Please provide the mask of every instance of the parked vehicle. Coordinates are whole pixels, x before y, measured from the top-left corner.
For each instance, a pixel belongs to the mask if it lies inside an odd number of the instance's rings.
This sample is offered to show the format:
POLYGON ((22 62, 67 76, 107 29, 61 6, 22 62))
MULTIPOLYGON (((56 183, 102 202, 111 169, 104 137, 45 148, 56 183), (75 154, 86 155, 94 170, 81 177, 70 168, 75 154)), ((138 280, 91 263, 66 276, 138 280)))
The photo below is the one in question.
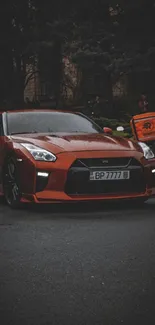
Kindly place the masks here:
POLYGON ((155 157, 150 148, 146 145, 120 137, 115 137, 110 134, 110 129, 102 129, 94 122, 89 118, 80 113, 70 112, 65 111, 45 110, 25 110, 4 112, 0 114, 0 187, 1 193, 5 198, 8 205, 13 208, 18 208, 23 202, 36 203, 52 203, 73 202, 122 199, 135 199, 145 201, 155 192, 155 182, 152 177, 153 167, 150 169, 149 160, 155 157))

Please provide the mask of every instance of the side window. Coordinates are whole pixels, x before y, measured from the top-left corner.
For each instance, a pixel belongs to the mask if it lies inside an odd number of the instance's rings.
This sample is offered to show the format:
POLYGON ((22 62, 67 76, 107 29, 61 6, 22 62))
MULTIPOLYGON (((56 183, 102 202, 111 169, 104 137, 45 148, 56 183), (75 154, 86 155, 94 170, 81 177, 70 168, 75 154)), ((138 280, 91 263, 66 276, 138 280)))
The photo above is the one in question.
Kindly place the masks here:
POLYGON ((0 114, 0 136, 3 136, 4 135, 3 124, 2 114, 0 114))

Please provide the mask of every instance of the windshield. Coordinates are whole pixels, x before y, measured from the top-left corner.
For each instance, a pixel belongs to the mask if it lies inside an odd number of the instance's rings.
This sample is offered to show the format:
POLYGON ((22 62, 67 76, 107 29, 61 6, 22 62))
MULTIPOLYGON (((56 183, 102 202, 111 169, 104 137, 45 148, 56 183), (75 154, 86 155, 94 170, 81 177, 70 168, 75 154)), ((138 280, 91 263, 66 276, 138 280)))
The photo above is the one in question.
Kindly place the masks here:
POLYGON ((35 133, 56 133, 60 132, 65 133, 103 133, 102 129, 94 123, 94 122, 79 114, 74 113, 62 112, 18 112, 14 113, 7 113, 8 135, 14 134, 35 133))

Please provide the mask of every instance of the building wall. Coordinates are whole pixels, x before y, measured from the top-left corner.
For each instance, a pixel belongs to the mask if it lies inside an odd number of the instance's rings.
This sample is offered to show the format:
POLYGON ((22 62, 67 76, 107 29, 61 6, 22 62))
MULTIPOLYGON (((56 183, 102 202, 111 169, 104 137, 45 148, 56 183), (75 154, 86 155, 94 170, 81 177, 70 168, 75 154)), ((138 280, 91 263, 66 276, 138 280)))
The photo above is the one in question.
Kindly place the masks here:
POLYGON ((82 74, 79 70, 76 64, 72 63, 71 58, 69 57, 64 57, 63 60, 63 82, 62 95, 64 99, 65 100, 71 102, 77 100, 77 98, 79 94, 79 89, 82 76, 82 74))
POLYGON ((39 96, 41 95, 40 83, 40 79, 39 74, 37 71, 37 65, 35 66, 31 64, 32 65, 28 64, 26 69, 27 75, 26 80, 27 84, 25 88, 24 94, 24 98, 25 102, 28 100, 32 102, 32 101, 36 101, 39 100, 39 96))
MULTIPOLYGON (((81 81, 84 76, 83 75, 76 65, 72 63, 71 58, 67 57, 63 57, 63 72, 62 93, 62 97, 66 103, 75 102, 80 97, 81 85, 81 81)), ((48 88, 45 82, 41 82, 41 79, 37 70, 37 63, 36 66, 32 65, 27 65, 27 77, 29 80, 25 88, 24 95, 24 100, 27 101, 27 99, 32 102, 33 101, 38 101, 42 95, 48 95, 48 88)), ((94 88, 98 92, 103 93, 103 97, 105 97, 105 91, 108 86, 106 80, 99 80, 98 83, 94 76, 91 75, 90 82, 88 75, 84 77, 85 83, 85 92, 92 93, 94 88), (103 87, 103 92, 102 90, 103 87)), ((128 79, 126 76, 122 76, 112 87, 112 95, 115 97, 121 97, 127 95, 128 91, 128 79)))
POLYGON ((128 93, 128 77, 126 76, 122 76, 112 87, 113 96, 115 97, 119 97, 119 98, 127 95, 128 93))

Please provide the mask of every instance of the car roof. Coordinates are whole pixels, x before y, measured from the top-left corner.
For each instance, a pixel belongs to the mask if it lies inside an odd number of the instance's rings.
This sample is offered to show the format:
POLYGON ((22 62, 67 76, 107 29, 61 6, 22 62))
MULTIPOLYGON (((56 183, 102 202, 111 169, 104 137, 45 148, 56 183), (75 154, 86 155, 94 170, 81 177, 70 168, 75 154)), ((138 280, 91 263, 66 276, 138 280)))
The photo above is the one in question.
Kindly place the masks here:
POLYGON ((62 110, 50 109, 46 109, 40 108, 42 109, 26 109, 10 110, 0 112, 0 114, 5 113, 19 113, 17 112, 21 113, 36 112, 56 112, 65 113, 69 113, 78 114, 79 112, 68 110, 62 110))

